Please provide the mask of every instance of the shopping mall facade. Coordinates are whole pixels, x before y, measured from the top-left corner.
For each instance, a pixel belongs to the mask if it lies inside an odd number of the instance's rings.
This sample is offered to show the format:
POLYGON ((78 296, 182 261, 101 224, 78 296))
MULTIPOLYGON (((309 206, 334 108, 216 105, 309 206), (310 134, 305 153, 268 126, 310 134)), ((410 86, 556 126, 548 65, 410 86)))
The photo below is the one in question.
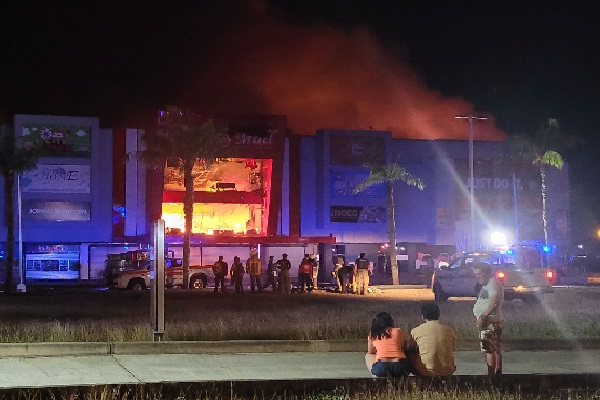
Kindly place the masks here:
MULTIPOLYGON (((374 262, 381 256, 381 248, 387 241, 388 219, 385 184, 376 184, 356 194, 354 188, 368 176, 367 164, 388 164, 396 161, 426 184, 423 191, 400 182, 394 182, 396 229, 402 272, 411 273, 420 254, 452 253, 469 248, 470 228, 468 143, 464 141, 394 139, 389 131, 359 130, 318 130, 314 136, 289 136, 284 116, 252 115, 227 118, 228 131, 215 153, 218 161, 208 168, 199 162, 195 167, 192 263, 210 265, 221 255, 231 261, 236 254, 245 260, 252 248, 257 248, 263 260, 286 253, 297 264, 304 253, 319 254, 321 278, 328 281, 332 257, 342 253, 351 262, 363 251, 374 262)), ((141 129, 100 129, 98 118, 16 115, 15 132, 43 150, 36 169, 20 176, 23 259, 22 275, 27 283, 66 282, 95 283, 103 281, 106 255, 149 246, 152 221, 163 218, 167 227, 167 245, 178 255, 182 249, 184 178, 170 162, 161 170, 148 169, 137 157, 143 146, 141 129)), ((474 141, 475 248, 490 248, 489 235, 494 231, 504 232, 508 242, 543 244, 539 169, 501 161, 505 143, 474 141)), ((560 170, 548 169, 548 214, 549 242, 556 253, 570 245, 568 166, 560 170)), ((6 247, 6 223, 1 223, 0 246, 6 247)), ((376 274, 384 265, 376 266, 376 274)), ((5 207, 1 196, 0 209, 5 207)))

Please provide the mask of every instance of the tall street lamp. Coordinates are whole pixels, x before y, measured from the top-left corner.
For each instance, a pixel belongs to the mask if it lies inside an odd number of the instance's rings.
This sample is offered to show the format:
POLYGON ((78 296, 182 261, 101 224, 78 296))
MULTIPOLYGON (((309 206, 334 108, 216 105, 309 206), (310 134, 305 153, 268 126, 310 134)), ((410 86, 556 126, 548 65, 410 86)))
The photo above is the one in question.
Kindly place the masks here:
POLYGON ((488 117, 481 117, 470 115, 466 116, 456 116, 455 119, 467 119, 469 124, 469 175, 470 197, 470 251, 475 251, 475 212, 474 189, 474 150, 473 152, 474 143, 473 120, 486 120, 488 117))

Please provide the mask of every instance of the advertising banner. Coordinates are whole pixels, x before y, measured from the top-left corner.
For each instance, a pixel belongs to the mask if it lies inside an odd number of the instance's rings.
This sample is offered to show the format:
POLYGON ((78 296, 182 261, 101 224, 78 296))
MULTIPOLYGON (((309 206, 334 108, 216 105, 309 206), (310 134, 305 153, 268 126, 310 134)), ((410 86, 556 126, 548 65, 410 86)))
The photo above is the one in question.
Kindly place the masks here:
POLYGON ((22 135, 25 141, 24 145, 39 148, 41 157, 89 158, 91 157, 91 126, 85 126, 59 125, 43 124, 24 124, 22 130, 22 135))
POLYGON ((330 206, 330 222, 361 223, 385 223, 387 220, 386 208, 378 206, 330 206))
POLYGON ((91 221, 91 203, 87 202, 70 202, 50 201, 28 200, 23 200, 22 205, 22 215, 23 219, 28 220, 59 221, 91 221))
POLYGON ((330 140, 330 163, 333 165, 342 165, 359 166, 367 164, 382 165, 385 161, 385 146, 384 139, 380 137, 352 136, 331 135, 330 140))
POLYGON ((29 171, 23 173, 21 180, 21 189, 23 193, 90 193, 90 165, 49 165, 39 164, 36 169, 29 171))
MULTIPOLYGON (((543 237, 541 181, 539 170, 536 166, 511 163, 498 163, 481 161, 476 163, 474 167, 474 196, 477 209, 476 216, 488 226, 503 227, 515 227, 515 208, 517 211, 517 219, 519 226, 519 236, 523 238, 536 238, 543 237)), ((457 216, 466 215, 470 212, 469 192, 470 188, 468 162, 460 160, 455 160, 455 169, 462 182, 456 189, 456 210, 457 216)))
POLYGON ((357 196, 362 196, 372 198, 385 198, 386 192, 385 183, 378 184, 370 186, 362 191, 355 193, 354 192, 355 187, 366 180, 369 175, 368 172, 352 172, 338 171, 330 170, 330 183, 331 187, 330 194, 332 198, 341 198, 357 196))

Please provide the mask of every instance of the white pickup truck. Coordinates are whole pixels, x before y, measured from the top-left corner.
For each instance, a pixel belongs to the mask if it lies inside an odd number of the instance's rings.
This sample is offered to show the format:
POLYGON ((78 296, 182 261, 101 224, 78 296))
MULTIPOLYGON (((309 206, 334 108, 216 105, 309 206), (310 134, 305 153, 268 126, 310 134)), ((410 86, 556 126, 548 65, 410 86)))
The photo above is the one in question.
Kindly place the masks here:
POLYGON ((539 300, 539 296, 543 293, 552 293, 556 275, 555 271, 542 267, 529 268, 515 263, 514 258, 497 251, 492 252, 468 253, 452 261, 448 266, 436 270, 432 279, 432 288, 436 301, 444 301, 451 297, 468 297, 477 296, 479 287, 472 268, 474 262, 485 262, 491 265, 495 275, 504 286, 505 300, 519 298, 525 301, 532 301, 539 300))
MULTIPOLYGON (((151 273, 149 266, 148 268, 132 268, 120 270, 113 273, 111 287, 119 289, 140 290, 150 287, 151 273)), ((183 268, 181 265, 181 259, 168 258, 165 267, 165 287, 182 286, 183 282, 183 268)), ((212 266, 190 266, 189 273, 189 288, 192 289, 196 288, 207 287, 208 279, 214 279, 214 275, 212 270, 212 266)))

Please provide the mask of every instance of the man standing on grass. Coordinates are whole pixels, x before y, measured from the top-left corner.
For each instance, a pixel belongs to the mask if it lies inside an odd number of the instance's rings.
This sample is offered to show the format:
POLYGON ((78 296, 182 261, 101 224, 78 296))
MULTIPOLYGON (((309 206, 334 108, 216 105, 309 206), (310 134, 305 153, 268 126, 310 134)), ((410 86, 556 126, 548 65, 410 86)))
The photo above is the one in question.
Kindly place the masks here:
POLYGON ((439 322, 440 310, 437 304, 433 303, 426 303, 421 306, 422 324, 411 330, 411 337, 409 349, 414 351, 407 353, 411 362, 412 370, 413 374, 420 376, 451 376, 455 371, 454 354, 456 338, 456 333, 451 327, 439 322))
POLYGON ((365 257, 365 253, 360 253, 359 257, 355 262, 355 277, 357 285, 357 293, 361 295, 365 295, 367 293, 369 284, 369 277, 370 269, 369 271, 370 264, 369 260, 365 257))
POLYGON ((255 293, 255 285, 258 291, 262 292, 263 288, 261 284, 261 277, 263 272, 262 261, 258 257, 256 250, 252 250, 250 258, 246 261, 246 271, 250 276, 251 293, 255 293))
POLYGON ((268 280, 267 283, 265 287, 266 288, 270 286, 272 287, 273 292, 276 292, 281 289, 278 286, 278 272, 276 267, 276 263, 273 261, 274 257, 275 256, 269 256, 267 271, 268 280))
POLYGON ((219 289, 219 284, 223 293, 227 291, 225 284, 225 276, 228 275, 228 264, 223 260, 223 256, 219 256, 218 261, 214 264, 212 268, 215 280, 215 285, 214 292, 217 293, 219 289))
POLYGON ((473 309, 474 314, 477 319, 477 326, 480 331, 480 347, 482 352, 486 354, 486 360, 488 371, 488 375, 494 382, 498 382, 502 376, 502 356, 501 341, 504 316, 502 312, 502 304, 504 297, 504 290, 502 285, 494 276, 491 266, 486 263, 478 262, 473 265, 474 273, 481 288, 479 292, 478 297, 473 309))
POLYGON ((235 255, 233 263, 231 267, 231 282, 235 287, 235 292, 239 294, 243 293, 243 277, 245 272, 244 267, 240 260, 240 257, 236 256, 235 255))
POLYGON ((279 261, 277 261, 277 267, 281 272, 280 276, 281 278, 281 291, 287 293, 291 293, 291 286, 290 277, 289 273, 291 268, 291 262, 287 259, 288 255, 284 253, 279 261))
POLYGON ((305 291, 312 292, 312 274, 313 266, 309 258, 309 254, 305 254, 299 266, 298 275, 300 283, 301 293, 305 293, 305 291))

